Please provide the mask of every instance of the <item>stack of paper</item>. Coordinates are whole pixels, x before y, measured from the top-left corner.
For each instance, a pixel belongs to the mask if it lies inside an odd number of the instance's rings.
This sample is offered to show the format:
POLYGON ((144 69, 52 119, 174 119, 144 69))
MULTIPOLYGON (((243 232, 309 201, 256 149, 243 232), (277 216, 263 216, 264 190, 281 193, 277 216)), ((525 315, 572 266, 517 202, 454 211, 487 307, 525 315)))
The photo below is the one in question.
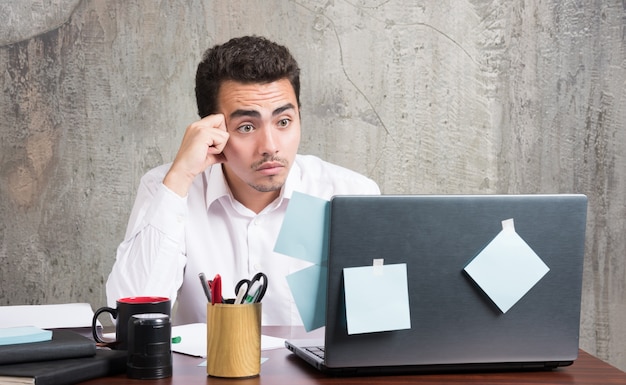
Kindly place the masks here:
POLYGON ((74 328, 91 327, 92 318, 94 314, 90 304, 86 303, 69 303, 65 304, 33 305, 0 306, 0 328, 15 327, 30 325, 44 329, 61 328, 74 328))

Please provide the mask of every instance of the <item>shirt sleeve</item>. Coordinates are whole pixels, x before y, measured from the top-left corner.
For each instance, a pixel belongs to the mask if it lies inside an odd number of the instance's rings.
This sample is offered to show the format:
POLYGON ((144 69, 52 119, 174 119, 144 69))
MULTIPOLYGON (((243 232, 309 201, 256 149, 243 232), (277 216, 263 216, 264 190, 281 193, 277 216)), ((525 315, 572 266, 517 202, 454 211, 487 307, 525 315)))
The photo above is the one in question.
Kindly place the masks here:
POLYGON ((186 257, 184 242, 185 223, 187 218, 187 198, 182 198, 163 185, 161 176, 149 173, 142 178, 123 242, 118 247, 115 262, 106 284, 107 303, 114 308, 117 299, 134 296, 166 296, 174 304, 178 290, 182 284, 186 257))

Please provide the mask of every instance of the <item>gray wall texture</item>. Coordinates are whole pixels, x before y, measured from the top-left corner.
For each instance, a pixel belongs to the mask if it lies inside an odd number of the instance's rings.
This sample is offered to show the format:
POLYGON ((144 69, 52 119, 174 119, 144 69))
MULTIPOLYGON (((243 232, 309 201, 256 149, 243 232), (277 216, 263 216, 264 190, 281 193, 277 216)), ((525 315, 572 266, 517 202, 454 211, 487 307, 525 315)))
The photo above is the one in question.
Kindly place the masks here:
POLYGON ((197 118, 193 88, 196 64, 205 48, 243 34, 261 34, 288 46, 302 66, 303 136, 301 150, 361 172, 375 179, 386 193, 585 193, 589 200, 580 347, 626 370, 626 185, 626 4, 621 0, 570 1, 440 0, 257 0, 208 1, 0 0, 0 305, 88 302, 95 308, 105 304, 104 283, 112 265, 117 244, 121 241, 140 176, 154 166, 172 160, 186 126, 197 118))

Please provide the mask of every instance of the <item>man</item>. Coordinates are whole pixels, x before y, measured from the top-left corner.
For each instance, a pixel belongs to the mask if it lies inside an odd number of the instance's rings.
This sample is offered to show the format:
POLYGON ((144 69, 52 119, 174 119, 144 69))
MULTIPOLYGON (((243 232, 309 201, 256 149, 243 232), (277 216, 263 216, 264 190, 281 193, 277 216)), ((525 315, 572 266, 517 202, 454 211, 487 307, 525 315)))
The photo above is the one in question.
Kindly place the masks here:
POLYGON ((206 322, 206 298, 198 278, 201 271, 211 278, 216 274, 222 275, 224 297, 235 297, 234 288, 239 279, 251 277, 261 270, 269 277, 269 285, 263 301, 263 325, 302 324, 286 280, 286 276, 307 266, 305 262, 272 252, 292 193, 296 191, 326 199, 342 194, 380 194, 375 182, 361 175, 311 156, 297 155, 300 137, 299 67, 287 49, 263 38, 255 36, 236 38, 208 50, 198 67, 196 77, 196 98, 201 119, 188 127, 174 161, 149 171, 141 181, 124 240, 118 248, 116 260, 106 286, 109 306, 114 306, 116 299, 129 296, 152 295, 166 296, 177 302, 177 310, 173 317, 175 324, 206 322))

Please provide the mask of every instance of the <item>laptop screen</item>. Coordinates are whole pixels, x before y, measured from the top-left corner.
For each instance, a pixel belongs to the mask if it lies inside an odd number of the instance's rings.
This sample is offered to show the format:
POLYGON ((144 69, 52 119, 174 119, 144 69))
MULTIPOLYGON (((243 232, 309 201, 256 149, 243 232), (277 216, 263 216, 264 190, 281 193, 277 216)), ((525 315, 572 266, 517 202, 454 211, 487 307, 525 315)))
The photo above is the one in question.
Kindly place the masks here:
MULTIPOLYGON (((577 357, 587 201, 584 195, 453 195, 437 196, 419 195, 403 196, 384 195, 380 196, 337 196, 331 200, 330 219, 325 364, 329 367, 351 367, 417 365, 458 365, 496 363, 534 363, 539 362, 570 363, 577 357), (351 302, 346 303, 346 274, 354 268, 373 266, 379 260, 385 265, 405 266, 407 305, 410 322, 409 328, 367 332, 367 324, 356 333, 349 331, 351 302), (497 297, 500 292, 513 292, 508 285, 517 278, 505 279, 498 290, 489 289, 487 284, 468 272, 467 267, 485 251, 492 249, 505 223, 513 224, 516 235, 536 255, 541 274, 515 299, 504 304, 497 297)), ((396 317, 404 311, 404 302, 387 308, 384 300, 377 299, 360 305, 366 314, 370 305, 372 317, 396 317)), ((503 278, 503 272, 488 270, 500 262, 510 266, 512 254, 520 253, 519 245, 505 242, 505 246, 492 253, 503 258, 485 262, 488 275, 503 278)), ((384 290, 382 286, 372 286, 371 291, 384 290)))

